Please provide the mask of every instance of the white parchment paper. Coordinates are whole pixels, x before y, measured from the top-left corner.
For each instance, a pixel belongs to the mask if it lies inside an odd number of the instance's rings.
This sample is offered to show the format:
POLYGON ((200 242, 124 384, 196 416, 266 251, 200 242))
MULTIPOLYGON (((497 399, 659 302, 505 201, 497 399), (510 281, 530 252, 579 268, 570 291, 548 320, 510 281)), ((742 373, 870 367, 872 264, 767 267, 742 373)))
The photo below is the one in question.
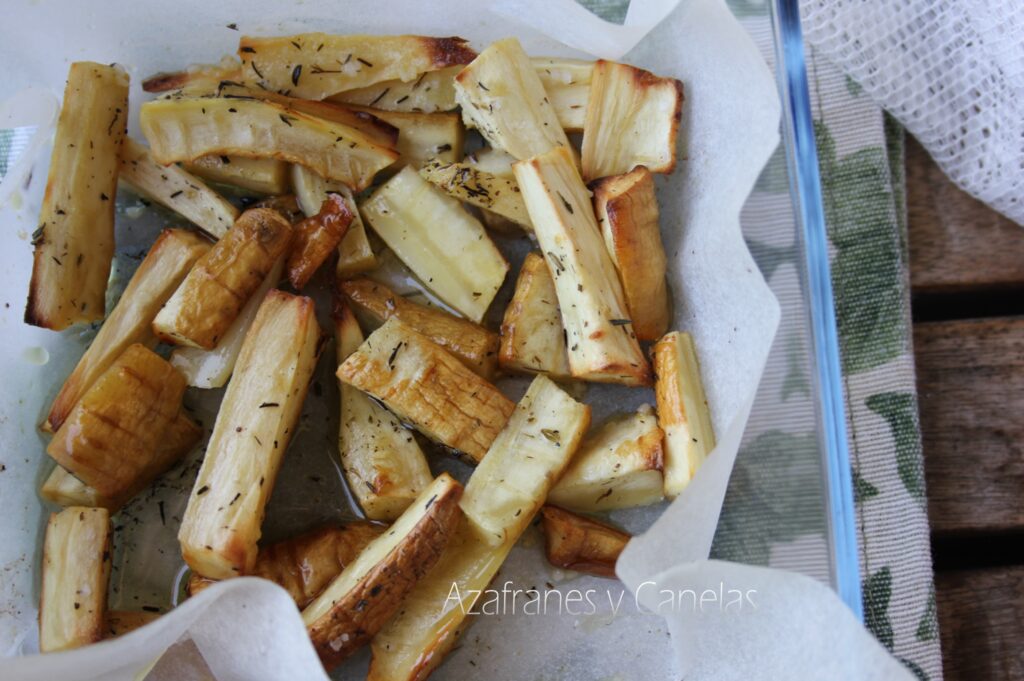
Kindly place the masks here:
MULTIPOLYGON (((553 570, 542 558, 535 529, 529 531, 495 581, 525 588, 595 591, 593 610, 530 616, 512 612, 478 617, 462 645, 436 674, 436 678, 656 680, 686 678, 895 678, 894 663, 825 587, 797 575, 706 561, 734 459, 779 318, 779 308, 745 247, 738 222, 741 206, 778 141, 780 108, 773 78, 747 35, 720 0, 635 0, 622 27, 601 22, 570 0, 332 2, 321 0, 292 3, 191 0, 175 2, 89 3, 72 0, 13 0, 7 5, 4 41, 0 41, 0 99, 33 85, 59 93, 70 61, 84 59, 125 64, 133 75, 132 108, 137 110, 141 77, 195 62, 212 62, 234 51, 239 33, 272 34, 306 31, 462 35, 481 48, 494 39, 516 34, 531 55, 616 57, 685 82, 684 157, 675 175, 659 179, 662 220, 678 327, 695 335, 719 444, 688 490, 672 505, 620 513, 614 518, 638 534, 618 565, 622 584, 553 570), (664 608, 657 591, 720 584, 756 593, 740 618, 730 609, 664 608), (836 636, 824 641, 825 622, 836 636)), ((5 446, 0 486, 0 654, 33 653, 38 553, 45 512, 35 493, 46 466, 36 423, 82 350, 81 332, 54 334, 22 325, 21 318, 30 269, 30 246, 40 181, 24 200, 9 201, 0 218, 0 284, 9 306, 0 307, 0 327, 9 345, 1 360, 8 389, 0 394, 0 420, 5 446)), ((0 678, 77 680, 155 678, 324 679, 293 604, 276 586, 243 578, 212 588, 136 633, 78 651, 3 661, 0 678)), ((593 386, 586 395, 598 418, 653 397, 637 390, 624 400, 621 389, 593 386)), ((365 653, 342 668, 335 678, 358 678, 366 663, 365 653)), ((156 573, 167 559, 155 545, 150 565, 156 573)), ((295 441, 286 458, 286 468, 304 455, 295 441)), ((118 232, 119 246, 138 238, 130 229, 118 232)), ((349 501, 337 498, 325 510, 346 508, 349 501)), ((334 432, 317 435, 330 448, 334 432)))

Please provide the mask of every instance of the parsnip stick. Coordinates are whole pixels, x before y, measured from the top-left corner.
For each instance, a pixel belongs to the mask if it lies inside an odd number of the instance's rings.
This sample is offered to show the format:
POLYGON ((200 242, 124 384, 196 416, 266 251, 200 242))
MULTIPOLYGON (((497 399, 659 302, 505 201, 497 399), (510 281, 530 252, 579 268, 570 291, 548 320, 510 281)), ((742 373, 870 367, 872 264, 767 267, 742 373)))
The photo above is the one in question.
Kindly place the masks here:
MULTIPOLYGON (((414 436, 396 417, 358 389, 341 382, 341 424, 339 434, 339 449, 342 467, 350 490, 369 519, 394 521, 431 481, 432 477, 427 461, 414 436)), ((354 314, 340 297, 335 301, 334 316, 338 363, 341 364, 363 344, 364 338, 354 314)))
POLYGON ((658 410, 659 423, 665 434, 665 458, 664 481, 665 497, 674 498, 687 486, 699 467, 715 445, 715 437, 692 337, 687 333, 675 331, 668 334, 655 345, 653 351, 657 381, 655 388, 658 410))
POLYGON ((34 259, 25 317, 26 323, 54 330, 62 330, 76 323, 97 321, 104 317, 106 291, 114 250, 114 209, 122 141, 125 136, 128 108, 128 76, 120 66, 81 62, 71 64, 56 133, 38 229, 33 235, 34 259))
POLYGON ((554 280, 567 338, 569 365, 573 376, 589 381, 622 383, 628 385, 649 385, 651 381, 650 367, 641 350, 629 318, 620 282, 601 235, 589 197, 568 149, 558 148, 550 152, 514 165, 516 176, 534 226, 534 231, 554 280))
POLYGON ((505 369, 533 373, 544 373, 554 377, 571 378, 566 345, 566 338, 554 283, 547 264, 539 253, 530 252, 525 259, 517 280, 513 297, 505 311, 501 329, 500 365, 505 369))
POLYGON ((131 492, 153 464, 165 433, 178 416, 186 384, 183 376, 159 355, 139 344, 128 347, 92 385, 53 436, 46 451, 58 463, 105 498, 118 498, 131 492))
POLYGON ((76 648, 101 640, 104 636, 107 593, 110 569, 110 528, 108 511, 100 508, 71 507, 50 516, 44 540, 42 578, 39 612, 39 644, 41 652, 53 652, 76 648))
POLYGON ((426 337, 393 318, 368 337, 365 343, 339 367, 337 376, 344 382, 368 393, 380 400, 400 418, 409 422, 432 440, 463 453, 475 461, 480 461, 513 412, 514 406, 498 389, 471 371, 455 357, 426 337))
POLYGON ((234 223, 240 213, 232 204, 208 187, 199 179, 176 165, 163 166, 154 162, 145 146, 127 137, 122 144, 120 178, 138 192, 184 217, 215 238, 220 238, 234 223))
POLYGON ((293 226, 277 211, 265 208, 254 208, 245 212, 228 232, 198 262, 153 321, 153 330, 162 339, 173 343, 211 350, 221 341, 251 296, 259 287, 278 259, 287 252, 293 237, 293 226))
POLYGON ((341 92, 362 88, 395 79, 405 82, 415 81, 420 74, 470 62, 476 55, 465 40, 456 37, 442 38, 409 35, 391 36, 356 35, 332 35, 321 33, 306 33, 297 35, 262 38, 243 36, 239 45, 243 82, 248 85, 291 94, 296 97, 318 100, 341 92))
POLYGON ((267 294, 243 343, 233 377, 225 393, 203 463, 190 496, 179 534, 183 557, 192 569, 204 576, 219 579, 250 573, 254 567, 264 510, 289 441, 294 431, 316 360, 320 336, 312 300, 273 290, 267 294))

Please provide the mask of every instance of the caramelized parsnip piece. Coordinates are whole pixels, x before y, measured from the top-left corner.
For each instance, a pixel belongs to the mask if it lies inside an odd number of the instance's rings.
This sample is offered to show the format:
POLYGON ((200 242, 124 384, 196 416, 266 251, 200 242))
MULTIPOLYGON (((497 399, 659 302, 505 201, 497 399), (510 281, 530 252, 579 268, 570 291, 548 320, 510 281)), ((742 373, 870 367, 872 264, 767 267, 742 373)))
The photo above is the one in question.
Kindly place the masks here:
POLYGON ((503 369, 533 373, 544 373, 554 377, 571 378, 566 345, 566 337, 554 283, 547 264, 538 252, 530 252, 525 259, 517 279, 513 297, 505 311, 501 329, 501 343, 499 362, 503 369))
MULTIPOLYGON (((432 477, 426 458, 412 433, 391 413, 358 389, 340 382, 341 391, 339 445, 341 463, 350 490, 369 519, 391 521, 398 517, 431 481, 432 477)), ((365 339, 354 315, 341 296, 335 298, 334 316, 338 364, 342 363, 362 345, 365 339)))
POLYGON ((227 81, 237 81, 241 74, 241 64, 236 58, 226 57, 217 64, 193 64, 180 71, 158 73, 142 81, 142 90, 151 93, 161 93, 172 92, 187 95, 208 95, 216 92, 221 83, 227 81))
POLYGON ((651 381, 650 367, 641 350, 629 318, 620 282, 601 235, 588 192, 567 149, 558 148, 546 154, 516 163, 514 169, 533 224, 535 234, 553 277, 567 337, 569 366, 574 377, 597 382, 615 382, 630 385, 649 385, 651 381))
POLYGON ((255 208, 247 211, 212 249, 201 258, 154 320, 152 329, 161 339, 178 344, 212 350, 224 336, 251 296, 259 287, 278 259, 287 252, 293 237, 293 226, 277 211, 264 208, 255 208))
POLYGON ((102 507, 113 513, 119 510, 132 498, 186 456, 199 442, 203 433, 202 428, 182 412, 180 412, 164 433, 151 460, 139 473, 134 482, 116 496, 105 496, 73 475, 70 471, 58 465, 40 488, 40 495, 52 503, 64 506, 79 506, 102 507))
POLYGON ((368 279, 356 279, 340 283, 340 288, 355 308, 361 313, 371 318, 377 326, 393 317, 427 337, 461 360, 466 366, 485 379, 492 380, 496 367, 499 337, 478 324, 454 316, 438 308, 413 302, 395 293, 384 285, 368 279))
POLYGON ((349 278, 377 268, 378 262, 367 237, 366 229, 350 190, 342 184, 328 181, 301 165, 293 165, 291 172, 293 189, 300 206, 307 217, 312 217, 318 213, 323 202, 330 192, 340 194, 351 212, 353 217, 338 246, 338 258, 335 276, 340 279, 349 278))
POLYGON ((592 519, 577 515, 551 505, 547 505, 541 510, 547 559, 554 566, 604 577, 615 577, 615 563, 631 537, 626 533, 592 519))
POLYGON ((659 227, 659 213, 652 174, 644 167, 640 166, 628 173, 599 180, 593 186, 595 211, 608 249, 619 275, 626 303, 635 333, 640 340, 657 340, 667 331, 670 321, 669 299, 666 277, 666 259, 659 227))
POLYGON ((653 352, 657 382, 655 388, 658 410, 659 423, 665 434, 665 448, 664 491, 667 498, 674 498, 687 486, 701 464, 715 446, 715 437, 692 337, 687 333, 675 331, 666 335, 653 347, 653 352))
POLYGON ((139 193, 179 214, 215 238, 220 238, 238 217, 239 211, 232 204, 208 187, 198 178, 176 165, 163 166, 154 162, 147 148, 127 137, 122 144, 120 178, 139 193))
POLYGON ((375 191, 360 207, 366 221, 400 259, 444 302, 474 322, 480 322, 504 281, 509 265, 480 223, 464 209, 459 202, 425 180, 411 167, 407 166, 375 191))
POLYGON ((106 290, 114 251, 114 211, 122 141, 125 136, 128 106, 128 75, 118 66, 76 61, 70 67, 54 143, 38 229, 33 235, 34 261, 24 319, 26 323, 54 330, 62 330, 76 323, 97 321, 104 318, 106 290))
POLYGON ((590 407, 575 400, 548 378, 539 375, 533 381, 505 427, 495 440, 471 477, 461 506, 468 519, 479 529, 484 540, 493 546, 498 546, 522 533, 543 504, 548 492, 562 473, 576 451, 590 423, 590 407))
MULTIPOLYGON (((259 551, 252 574, 274 582, 288 591, 300 609, 306 607, 350 563, 357 557, 370 542, 386 530, 387 526, 363 522, 354 522, 341 526, 328 526, 317 528, 294 537, 265 546, 259 551)), ((186 587, 190 597, 217 582, 192 572, 186 587)))
POLYGON ((196 261, 209 250, 210 244, 193 233, 171 228, 161 233, 132 277, 116 305, 66 381, 51 406, 44 429, 52 431, 58 429, 83 394, 126 348, 136 343, 152 347, 158 342, 151 328, 152 321, 183 280, 196 261))
POLYGON ((624 64, 599 60, 594 65, 586 114, 582 147, 582 171, 585 180, 627 173, 640 164, 652 172, 671 173, 675 167, 677 154, 676 147, 683 102, 683 85, 679 80, 658 77, 648 71, 624 64))
POLYGON ((330 669, 370 640, 402 606, 404 598, 429 571, 442 555, 461 518, 458 503, 463 487, 446 473, 442 473, 419 496, 386 532, 370 543, 365 549, 302 613, 314 646, 324 665, 330 669))
POLYGON ((368 393, 380 400, 400 418, 409 422, 432 440, 463 453, 475 461, 480 461, 514 410, 514 405, 494 386, 471 371, 455 357, 423 335, 406 326, 396 319, 390 319, 371 335, 364 344, 339 367, 337 375, 344 382, 368 393))
POLYGON ((140 124, 155 160, 164 164, 187 161, 210 155, 219 155, 270 158, 305 165, 326 178, 343 182, 357 191, 367 188, 378 171, 392 164, 398 157, 397 151, 376 142, 358 129, 304 113, 279 103, 254 99, 196 98, 177 98, 151 101, 143 104, 140 114, 140 124))
POLYGON ((259 309, 267 293, 281 282, 286 256, 280 256, 260 285, 246 303, 230 326, 212 350, 186 346, 178 346, 172 352, 169 361, 184 375, 189 386, 205 389, 221 388, 228 382, 236 364, 244 340, 255 319, 259 309))
POLYGON ((39 646, 42 653, 73 649, 101 640, 104 634, 106 604, 110 567, 110 527, 108 511, 100 508, 71 507, 50 516, 44 541, 39 618, 39 646))
POLYGON ((307 284, 317 270, 338 246, 354 217, 353 212, 340 194, 328 194, 317 215, 304 219, 295 226, 295 238, 287 263, 288 279, 294 289, 301 290, 307 284))
POLYGON ((206 577, 219 579, 251 573, 255 561, 263 516, 283 456, 296 425, 316 361, 320 337, 313 300, 273 290, 267 294, 244 341, 233 376, 224 395, 209 444, 182 521, 179 536, 183 557, 193 570, 206 577))
POLYGON ((239 44, 239 54, 242 64, 242 80, 247 85, 291 94, 296 97, 318 100, 343 92, 367 87, 389 80, 414 81, 420 74, 470 62, 476 55, 465 40, 456 37, 442 38, 409 35, 387 36, 361 35, 332 35, 321 33, 306 33, 297 35, 262 38, 243 36, 239 44))
POLYGON ((584 512, 598 512, 657 503, 663 499, 663 467, 664 463, 663 432, 658 425, 657 417, 650 405, 643 405, 635 414, 621 416, 606 423, 584 441, 572 462, 548 496, 548 502, 573 510, 584 512))
POLYGON ((334 123, 346 126, 356 130, 372 143, 384 147, 394 149, 398 141, 399 130, 391 124, 375 116, 370 112, 358 111, 351 107, 329 102, 315 101, 288 96, 259 88, 247 87, 232 83, 222 83, 216 92, 219 97, 229 98, 255 99, 273 102, 294 110, 334 123))
POLYGON ((493 147, 502 149, 521 161, 547 152, 554 148, 570 148, 569 142, 537 73, 516 38, 508 38, 493 43, 455 77, 456 100, 462 107, 462 112, 467 125, 477 128, 493 147))
POLYGON ((185 387, 185 378, 165 360, 139 343, 128 347, 95 382, 72 410, 47 447, 47 453, 65 468, 104 497, 115 498, 130 493, 153 463, 166 432, 178 416, 185 387))

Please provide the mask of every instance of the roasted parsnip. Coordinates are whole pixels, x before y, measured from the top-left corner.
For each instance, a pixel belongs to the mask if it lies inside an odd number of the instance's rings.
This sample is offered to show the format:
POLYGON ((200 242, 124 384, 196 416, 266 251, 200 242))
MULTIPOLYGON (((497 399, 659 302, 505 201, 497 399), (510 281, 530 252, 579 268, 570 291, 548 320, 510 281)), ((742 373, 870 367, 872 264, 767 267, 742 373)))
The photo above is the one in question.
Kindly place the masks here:
POLYGON ((293 288, 301 291, 319 268, 337 248, 353 219, 354 215, 348 204, 340 194, 328 194, 318 214, 303 220, 295 226, 295 236, 286 267, 289 281, 293 288))
POLYGON ((514 164, 517 179, 533 223, 535 234, 553 277, 567 337, 569 364, 573 377, 599 382, 616 382, 628 385, 648 385, 651 381, 650 368, 641 350, 629 319, 621 285, 601 235, 591 204, 589 194, 577 170, 570 151, 560 147, 546 154, 514 164))
MULTIPOLYGON (((336 576, 362 552, 365 547, 388 528, 384 525, 362 522, 354 522, 341 526, 324 526, 264 547, 259 551, 252 574, 274 582, 288 591, 300 609, 311 603, 336 576)), ((217 581, 191 573, 186 588, 189 596, 193 596, 217 581)))
POLYGON ((261 522, 285 450, 294 431, 316 361, 320 332, 316 321, 314 305, 311 299, 273 290, 267 294, 244 341, 233 376, 225 392, 207 450, 186 509, 179 534, 184 559, 193 570, 206 577, 221 579, 250 573, 255 562, 261 522))
POLYGON ((165 360, 141 344, 135 344, 128 347, 91 386, 55 433, 46 450, 49 455, 83 482, 96 489, 101 496, 115 499, 132 491, 153 464, 165 433, 178 416, 186 384, 183 376, 165 360))
POLYGON ((168 361, 184 375, 189 386, 205 389, 213 389, 223 387, 228 381, 233 371, 244 340, 256 317, 258 311, 267 293, 281 282, 285 258, 282 254, 278 259, 260 285, 252 295, 214 348, 210 350, 196 347, 183 346, 175 347, 168 361))
POLYGON ((121 153, 120 179, 144 196, 157 202, 184 217, 215 238, 221 237, 238 217, 239 211, 228 201, 208 187, 199 179, 176 165, 165 166, 155 163, 146 148, 130 138, 124 138, 121 153))
POLYGON ((598 512, 657 503, 663 499, 663 433, 651 406, 645 405, 635 413, 615 418, 605 424, 585 440, 571 463, 548 496, 548 502, 573 510, 583 512, 598 512))
POLYGON ((670 316, 666 270, 666 259, 658 223, 659 213, 652 174, 645 167, 639 166, 627 174, 600 179, 593 185, 595 210, 608 251, 617 270, 635 333, 640 340, 657 340, 668 330, 670 316))
POLYGON ((417 169, 432 158, 443 162, 454 162, 462 160, 465 131, 460 115, 456 113, 421 113, 393 112, 365 107, 355 106, 355 110, 379 118, 396 127, 399 131, 397 146, 400 156, 395 168, 400 165, 410 165, 417 169))
POLYGON ((58 429, 83 394, 128 346, 138 343, 151 347, 156 345, 157 340, 151 329, 151 324, 157 313, 171 296, 197 260, 209 250, 210 244, 192 233, 172 228, 161 233, 132 277, 114 309, 101 327, 95 338, 66 381, 51 406, 44 428, 51 431, 58 429))
POLYGON ((526 256, 516 282, 514 294, 505 312, 501 328, 500 367, 509 370, 542 373, 561 378, 571 377, 566 346, 566 338, 554 283, 547 264, 539 253, 531 252, 526 256))
POLYGON ((274 158, 248 158, 243 156, 219 155, 210 155, 183 162, 181 166, 193 174, 210 182, 226 185, 261 195, 277 195, 286 193, 289 189, 288 176, 289 164, 274 158))
POLYGON ((492 546, 500 545, 512 537, 518 537, 529 524, 576 451, 590 423, 590 407, 576 401, 547 377, 537 376, 503 429, 471 476, 461 506, 467 518, 481 531, 481 535, 492 546))
POLYGON ((119 66, 76 61, 70 68, 58 124, 38 228, 33 235, 34 262, 24 319, 26 323, 54 330, 62 330, 76 323, 97 321, 104 317, 106 289, 114 250, 114 211, 121 146, 126 130, 128 95, 128 76, 119 66))
POLYGON ((547 559, 553 566, 604 577, 615 577, 615 565, 619 556, 632 536, 626 533, 592 519, 577 515, 551 505, 545 505, 541 512, 547 559))
POLYGON ((459 200, 489 211, 514 222, 528 230, 533 229, 526 207, 514 177, 510 177, 493 174, 477 169, 473 164, 463 163, 447 163, 434 158, 421 167, 420 174, 427 180, 459 200))
POLYGON ((532 58, 531 62, 535 68, 561 126, 568 132, 581 132, 584 128, 586 109, 589 96, 594 63, 590 61, 555 58, 532 58))
POLYGON ((265 100, 230 98, 178 98, 151 101, 141 105, 140 124, 156 162, 165 164, 192 160, 209 155, 220 155, 270 158, 305 165, 326 178, 343 182, 357 191, 367 188, 376 173, 396 160, 399 152, 375 142, 357 129, 303 113, 282 104, 265 100))
MULTIPOLYGON (((339 445, 341 463, 350 490, 369 519, 391 521, 398 517, 431 481, 432 476, 425 457, 412 433, 392 414, 359 390, 342 382, 339 445)), ((340 296, 335 302, 334 317, 338 361, 339 366, 363 344, 364 338, 355 316, 340 296)))
POLYGON ((438 308, 412 302, 397 294, 384 285, 367 279, 357 279, 340 283, 340 288, 359 313, 372 319, 376 326, 393 317, 432 340, 462 361, 469 368, 487 380, 492 380, 496 369, 499 340, 498 335, 475 323, 454 316, 438 308))
POLYGON ((320 100, 332 95, 393 80, 405 82, 415 81, 420 74, 470 62, 476 55, 465 40, 456 37, 440 38, 408 35, 392 36, 348 35, 330 35, 322 33, 308 33, 296 35, 262 38, 243 36, 239 44, 239 54, 242 64, 242 80, 246 85, 263 88, 307 99, 320 100))
POLYGON ((682 82, 672 78, 660 78, 649 72, 629 65, 601 60, 595 62, 586 113, 582 146, 582 172, 585 180, 627 173, 639 164, 647 167, 651 172, 670 173, 675 169, 677 138, 684 96, 682 82))
POLYGON ((442 472, 419 496, 386 532, 373 541, 326 588, 302 613, 314 646, 328 670, 370 640, 403 604, 403 599, 438 561, 458 525, 461 515, 458 504, 463 487, 447 474, 442 472))
POLYGON ((367 237, 365 226, 349 189, 341 183, 330 182, 301 165, 292 165, 291 170, 292 185, 297 199, 307 218, 317 214, 328 193, 337 193, 341 195, 352 214, 352 220, 338 246, 338 257, 336 276, 340 279, 349 278, 373 269, 379 264, 367 237))
POLYGON ((557 147, 569 149, 569 142, 545 91, 537 72, 515 37, 494 42, 455 77, 456 100, 461 106, 466 124, 476 128, 493 146, 504 150, 519 160, 535 157, 557 147))
POLYGON ((357 111, 349 106, 328 102, 307 100, 288 96, 259 88, 246 87, 235 83, 225 82, 218 87, 216 95, 228 99, 254 99, 274 102, 290 109, 334 123, 346 126, 358 131, 371 143, 394 149, 398 141, 399 129, 369 112, 357 111))
POLYGON ((694 344, 689 333, 674 331, 663 337, 652 349, 657 379, 655 387, 659 423, 665 434, 664 490, 666 498, 675 498, 688 484, 706 457, 715 448, 715 437, 694 344))
MULTIPOLYGON (((424 681, 456 644, 467 623, 466 619, 479 595, 487 588, 536 510, 541 505, 555 475, 571 456, 570 437, 589 417, 589 407, 577 404, 546 379, 540 376, 534 382, 502 437, 503 446, 528 441, 528 431, 550 446, 555 444, 539 433, 525 415, 536 398, 552 407, 557 403, 577 415, 577 421, 570 425, 571 415, 561 415, 569 431, 558 434, 567 438, 562 448, 554 447, 547 452, 547 464, 530 470, 536 477, 528 481, 521 471, 530 454, 519 456, 512 450, 492 450, 485 459, 493 456, 500 466, 474 472, 461 501, 464 511, 463 521, 436 566, 406 597, 401 609, 374 638, 368 681, 424 681), (493 487, 495 476, 499 479, 520 481, 525 496, 513 503, 512 497, 501 493, 505 482, 493 487), (470 512, 495 521, 497 526, 487 522, 485 531, 468 516, 470 512), (501 544, 492 544, 499 534, 505 538, 501 544), (479 476, 489 483, 473 482, 479 476), (493 499, 495 506, 489 509, 488 501, 493 499), (565 460, 557 461, 559 453, 565 460)), ((532 454, 535 443, 530 442, 527 450, 532 454)))
POLYGON ((39 650, 44 653, 77 648, 100 640, 104 637, 106 601, 110 569, 110 527, 108 511, 100 508, 70 507, 58 513, 50 515, 44 540, 42 578, 39 612, 39 650))
POLYGON ((455 357, 425 336, 391 318, 339 367, 337 374, 342 381, 376 397, 400 418, 410 423, 432 440, 463 453, 475 461, 481 460, 513 412, 515 406, 497 388, 471 371, 455 357))
POLYGON ((241 64, 236 58, 226 57, 217 64, 194 64, 181 71, 159 73, 142 81, 142 90, 151 93, 161 93, 172 92, 184 95, 208 95, 214 93, 222 82, 239 80, 241 73, 241 64))
POLYGON ((509 265, 479 222, 463 209, 459 202, 424 180, 415 169, 407 166, 378 189, 361 206, 363 217, 399 258, 443 301, 474 322, 480 322, 504 280, 509 265))
POLYGON ((153 322, 153 330, 160 338, 172 343, 211 350, 222 340, 251 296, 260 286, 278 259, 287 252, 293 237, 293 228, 290 222, 274 209, 254 208, 245 212, 228 231, 195 265, 153 322))
POLYGON ((479 531, 464 516, 447 548, 436 565, 405 598, 401 609, 374 637, 371 644, 372 656, 367 681, 425 681, 455 646, 468 625, 467 617, 479 597, 493 580, 515 542, 511 541, 494 548, 481 538, 479 531))
POLYGON ((141 610, 120 610, 116 611, 107 611, 105 620, 106 626, 103 638, 108 639, 118 637, 143 627, 159 618, 163 614, 157 611, 141 610))
POLYGON ((433 113, 450 111, 456 108, 454 85, 454 77, 462 68, 461 64, 420 74, 414 81, 390 80, 380 82, 366 87, 345 91, 328 97, 329 101, 346 104, 374 107, 381 110, 420 113, 433 113))
POLYGON ((133 483, 114 496, 106 496, 77 478, 71 472, 58 465, 40 488, 40 495, 52 503, 63 506, 79 506, 102 507, 114 514, 131 499, 179 461, 197 445, 204 430, 183 412, 179 412, 176 418, 165 430, 152 459, 139 473, 133 483))

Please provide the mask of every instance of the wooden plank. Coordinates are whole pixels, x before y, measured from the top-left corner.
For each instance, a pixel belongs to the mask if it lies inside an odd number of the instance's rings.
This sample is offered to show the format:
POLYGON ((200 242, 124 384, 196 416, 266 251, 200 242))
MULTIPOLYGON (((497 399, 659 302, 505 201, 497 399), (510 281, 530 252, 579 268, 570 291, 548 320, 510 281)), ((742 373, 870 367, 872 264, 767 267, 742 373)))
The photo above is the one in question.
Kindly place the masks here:
POLYGON ((1018 681, 1024 678, 1024 589, 1024 566, 992 569, 943 572, 936 575, 936 599, 943 659, 945 681, 1018 681))
POLYGON ((985 319, 919 323, 914 330, 921 423, 930 521, 934 533, 958 533, 1019 530, 1024 528, 1024 400, 1024 316, 985 319))
POLYGON ((906 147, 906 180, 912 289, 917 293, 995 289, 1024 285, 1024 228, 1003 217, 959 189, 946 177, 916 140, 908 135, 906 147))

